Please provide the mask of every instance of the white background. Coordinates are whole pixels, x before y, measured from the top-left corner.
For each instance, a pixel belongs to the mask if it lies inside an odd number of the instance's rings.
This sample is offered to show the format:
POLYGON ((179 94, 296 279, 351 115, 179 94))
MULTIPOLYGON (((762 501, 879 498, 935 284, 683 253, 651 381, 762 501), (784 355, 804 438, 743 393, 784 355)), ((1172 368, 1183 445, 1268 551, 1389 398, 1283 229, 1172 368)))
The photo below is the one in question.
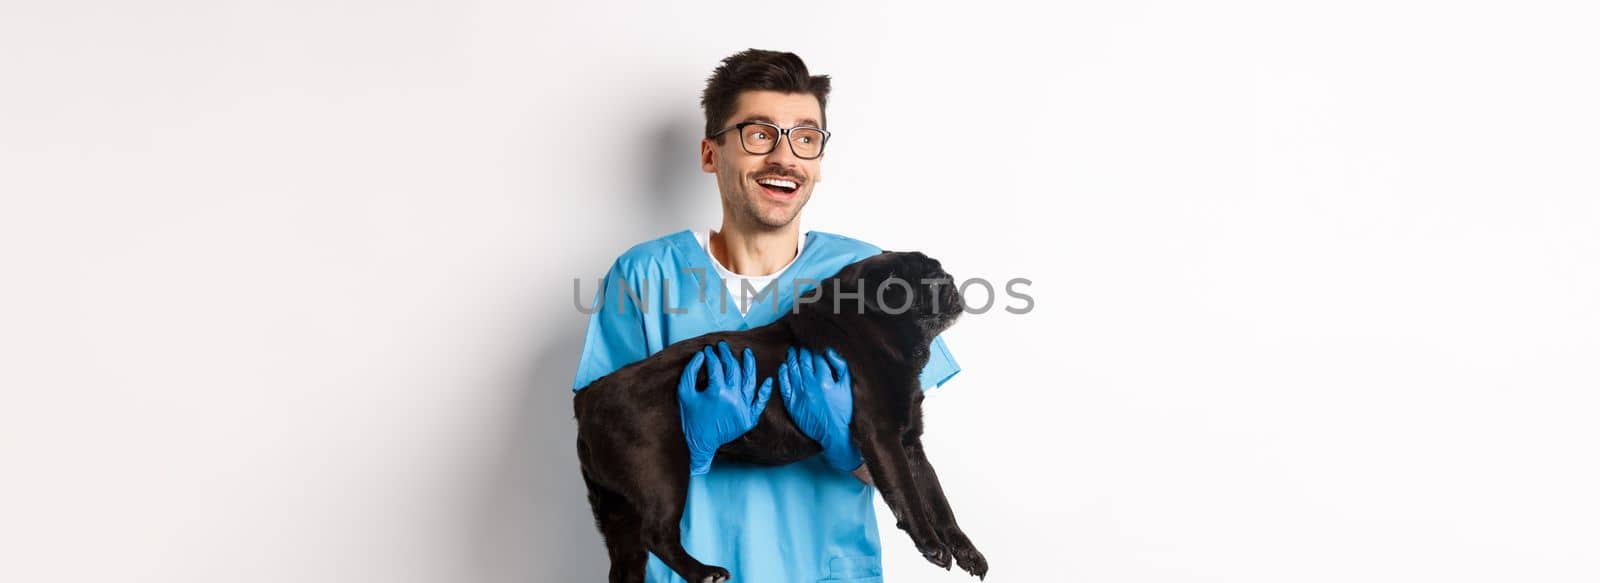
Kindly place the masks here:
MULTIPOLYGON (((840 3, 544 6, 525 2, 296 2, 7 2, 0 10, 0 361, 0 581, 509 583, 600 580, 607 565, 577 475, 569 393, 585 319, 573 309, 572 277, 592 281, 631 243, 719 220, 713 178, 697 170, 698 94, 719 58, 751 46, 795 51, 834 81, 829 158, 802 225, 939 257, 957 277, 1031 278, 1034 312, 970 315, 946 335, 964 371, 926 403, 929 449, 963 525, 992 563, 991 582, 1600 581, 1600 427, 1600 139, 1600 20, 1585 2, 1101 3, 877 7, 840 3)), ((925 564, 880 507, 889 581, 967 581, 925 564)))

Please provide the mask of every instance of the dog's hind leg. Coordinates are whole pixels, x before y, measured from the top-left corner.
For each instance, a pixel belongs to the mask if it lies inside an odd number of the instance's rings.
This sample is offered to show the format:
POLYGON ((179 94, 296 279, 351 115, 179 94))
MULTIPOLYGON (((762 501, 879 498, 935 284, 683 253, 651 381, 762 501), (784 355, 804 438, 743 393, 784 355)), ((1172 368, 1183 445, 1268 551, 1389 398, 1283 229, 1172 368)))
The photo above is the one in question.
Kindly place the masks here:
MULTIPOLYGON (((634 443, 628 448, 610 450, 614 454, 607 466, 607 483, 614 484, 618 496, 624 496, 632 512, 631 521, 618 523, 630 529, 636 536, 628 540, 639 546, 628 549, 628 558, 638 557, 638 578, 630 581, 642 581, 647 550, 678 575, 691 583, 720 583, 730 578, 729 572, 721 567, 707 566, 690 555, 682 545, 680 526, 689 487, 688 452, 680 432, 675 439, 661 436, 634 443)), ((592 453, 580 445, 580 461, 592 453)), ((613 582, 616 575, 616 550, 613 546, 613 582)))
POLYGON ((721 583, 730 579, 729 571, 720 567, 705 565, 689 554, 682 544, 680 526, 688 489, 688 473, 665 472, 656 474, 650 488, 641 488, 637 506, 640 510, 642 539, 646 548, 681 577, 691 583, 721 583))
POLYGON ((605 541, 611 562, 609 576, 609 583, 643 583, 647 554, 642 540, 640 515, 627 498, 598 484, 585 471, 584 480, 588 490, 588 498, 595 516, 597 525, 605 541))

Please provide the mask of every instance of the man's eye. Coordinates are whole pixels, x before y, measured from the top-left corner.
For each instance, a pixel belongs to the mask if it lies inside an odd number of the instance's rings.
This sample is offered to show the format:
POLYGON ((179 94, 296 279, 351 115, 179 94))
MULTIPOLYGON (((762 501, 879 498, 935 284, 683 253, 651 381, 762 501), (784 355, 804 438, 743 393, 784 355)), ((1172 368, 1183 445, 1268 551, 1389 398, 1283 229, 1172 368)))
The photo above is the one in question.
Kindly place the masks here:
POLYGON ((802 143, 809 144, 814 140, 809 136, 803 136, 799 139, 801 139, 802 143))
POLYGON ((751 135, 758 139, 767 139, 768 135, 764 132, 756 132, 751 135))

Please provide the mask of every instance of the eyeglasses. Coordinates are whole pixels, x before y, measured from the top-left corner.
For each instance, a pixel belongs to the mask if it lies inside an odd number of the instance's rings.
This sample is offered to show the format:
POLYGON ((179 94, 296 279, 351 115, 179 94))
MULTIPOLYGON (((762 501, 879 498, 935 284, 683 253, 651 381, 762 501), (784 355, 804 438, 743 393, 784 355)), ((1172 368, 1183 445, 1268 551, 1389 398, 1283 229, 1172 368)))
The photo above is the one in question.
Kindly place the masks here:
POLYGON ((806 126, 799 126, 783 129, 771 123, 752 121, 746 121, 714 133, 708 138, 715 138, 727 132, 737 130, 743 149, 748 153, 754 155, 768 155, 777 147, 778 141, 786 136, 792 152, 797 158, 809 160, 819 158, 827 141, 831 134, 827 130, 806 126))

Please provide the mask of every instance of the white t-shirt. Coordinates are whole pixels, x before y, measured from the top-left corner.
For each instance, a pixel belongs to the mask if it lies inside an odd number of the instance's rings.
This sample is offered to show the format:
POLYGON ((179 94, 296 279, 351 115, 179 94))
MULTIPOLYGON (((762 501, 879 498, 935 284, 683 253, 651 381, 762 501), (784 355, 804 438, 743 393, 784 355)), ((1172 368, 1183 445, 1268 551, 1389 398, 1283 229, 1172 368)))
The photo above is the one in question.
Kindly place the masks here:
POLYGON ((734 298, 741 315, 747 314, 751 301, 769 284, 775 280, 797 260, 803 250, 807 232, 801 232, 798 240, 795 258, 779 270, 769 275, 761 276, 749 276, 733 273, 720 263, 709 250, 709 238, 716 230, 709 228, 694 231, 695 238, 711 259, 711 262, 726 285, 730 297, 734 298), (743 282, 747 281, 754 292, 746 291, 743 282))

